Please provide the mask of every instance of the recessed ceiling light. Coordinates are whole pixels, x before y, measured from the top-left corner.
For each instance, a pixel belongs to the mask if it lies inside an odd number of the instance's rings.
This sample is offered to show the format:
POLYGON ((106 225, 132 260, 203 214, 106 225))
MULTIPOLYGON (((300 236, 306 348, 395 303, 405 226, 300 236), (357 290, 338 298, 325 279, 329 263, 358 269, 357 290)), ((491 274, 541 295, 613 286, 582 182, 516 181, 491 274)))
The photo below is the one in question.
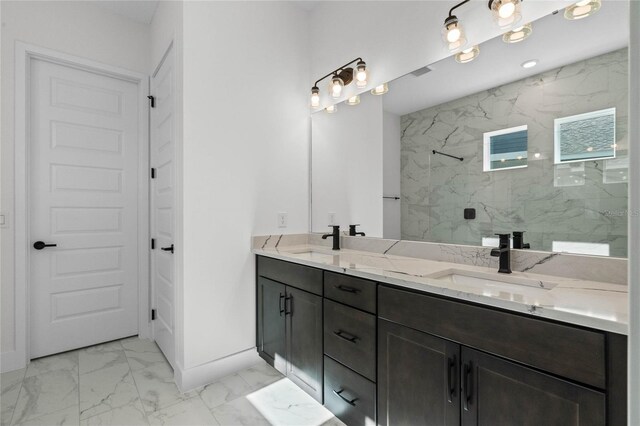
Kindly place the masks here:
POLYGON ((530 60, 526 61, 520 65, 524 68, 527 69, 528 69, 536 66, 538 62, 537 60, 533 59, 534 60, 530 60))

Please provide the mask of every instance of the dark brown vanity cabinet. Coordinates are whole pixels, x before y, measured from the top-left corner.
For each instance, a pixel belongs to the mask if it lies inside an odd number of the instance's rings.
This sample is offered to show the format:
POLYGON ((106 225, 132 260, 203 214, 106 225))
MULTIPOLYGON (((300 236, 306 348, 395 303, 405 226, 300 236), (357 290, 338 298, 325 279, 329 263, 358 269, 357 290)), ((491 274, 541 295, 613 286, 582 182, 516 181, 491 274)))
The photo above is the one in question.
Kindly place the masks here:
POLYGON ((258 257, 257 298, 257 346, 259 355, 322 404, 323 385, 322 306, 322 271, 315 269, 263 257, 258 257))
POLYGON ((624 384, 626 339, 622 336, 554 323, 497 310, 384 286, 378 288, 378 422, 382 425, 568 425, 624 425, 626 389, 624 384))

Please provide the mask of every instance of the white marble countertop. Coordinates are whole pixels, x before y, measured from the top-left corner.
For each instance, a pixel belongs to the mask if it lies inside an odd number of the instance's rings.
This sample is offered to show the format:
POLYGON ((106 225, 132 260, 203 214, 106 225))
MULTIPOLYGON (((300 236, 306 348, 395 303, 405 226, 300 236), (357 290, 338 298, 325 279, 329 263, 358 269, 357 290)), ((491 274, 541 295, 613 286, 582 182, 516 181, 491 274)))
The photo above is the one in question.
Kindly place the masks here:
POLYGON ((514 272, 508 275, 500 274, 493 268, 438 261, 345 249, 335 252, 323 246, 305 244, 276 248, 253 248, 252 253, 260 255, 363 278, 379 282, 477 303, 596 329, 628 335, 628 290, 626 285, 606 283, 522 272, 514 272), (537 287, 519 284, 478 284, 460 283, 437 278, 455 271, 477 275, 484 278, 494 278, 515 281, 522 280, 536 283, 537 287))

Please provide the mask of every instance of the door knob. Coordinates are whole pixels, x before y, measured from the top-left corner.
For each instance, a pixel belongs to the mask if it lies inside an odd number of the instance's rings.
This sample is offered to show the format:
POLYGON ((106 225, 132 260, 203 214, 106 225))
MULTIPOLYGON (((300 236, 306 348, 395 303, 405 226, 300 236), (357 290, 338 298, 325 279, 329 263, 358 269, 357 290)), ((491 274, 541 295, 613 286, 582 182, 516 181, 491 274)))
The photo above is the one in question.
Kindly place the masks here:
POLYGON ((45 243, 42 241, 38 241, 34 243, 33 246, 36 250, 41 250, 46 247, 55 247, 58 245, 56 244, 49 244, 45 243))
POLYGON ((167 251, 173 253, 174 253, 174 246, 172 243, 171 246, 167 247, 160 248, 162 249, 160 250, 167 251))

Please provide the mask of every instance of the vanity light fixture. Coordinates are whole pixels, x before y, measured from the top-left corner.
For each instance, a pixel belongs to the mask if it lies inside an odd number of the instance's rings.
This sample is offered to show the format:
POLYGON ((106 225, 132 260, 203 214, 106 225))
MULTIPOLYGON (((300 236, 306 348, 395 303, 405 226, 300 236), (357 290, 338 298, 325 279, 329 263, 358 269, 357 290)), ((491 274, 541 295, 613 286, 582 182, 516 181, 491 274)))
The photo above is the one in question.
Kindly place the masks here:
POLYGON ((340 98, 342 91, 344 87, 344 83, 342 79, 337 75, 339 74, 334 74, 334 75, 330 84, 330 92, 332 97, 335 98, 340 98))
POLYGON ((360 102, 360 97, 358 94, 347 99, 346 104, 352 106, 358 105, 360 102))
POLYGON ((488 6, 492 13, 494 20, 500 28, 508 28, 519 22, 521 18, 521 6, 522 0, 489 0, 488 6))
POLYGON ((331 81, 329 85, 329 94, 335 99, 340 98, 343 94, 344 87, 349 84, 355 79, 357 87, 362 88, 366 87, 368 76, 368 70, 365 62, 361 58, 357 58, 332 71, 316 81, 311 90, 311 106, 315 108, 320 106, 320 100, 319 83, 326 78, 331 77, 331 81), (354 68, 349 66, 356 63, 355 77, 354 75, 354 68))
POLYGON ((594 14, 601 8, 601 0, 582 0, 566 8, 564 13, 564 17, 569 20, 577 20, 585 18, 594 14))
POLYGON ((521 64, 522 67, 526 69, 532 68, 536 66, 538 62, 538 61, 534 59, 532 60, 528 60, 521 64))
POLYGON ((382 85, 377 86, 373 89, 371 90, 371 94, 374 95, 382 95, 387 93, 389 89, 388 90, 388 85, 387 83, 383 83, 382 85))
POLYGON ((464 0, 451 8, 447 17, 444 22, 444 25, 442 31, 442 37, 449 51, 454 52, 458 51, 467 44, 467 40, 462 25, 456 15, 452 15, 454 10, 459 7, 470 1, 471 0, 464 0))
POLYGON ((320 103, 319 87, 315 86, 312 89, 311 100, 310 105, 311 103, 311 107, 315 108, 319 107, 320 103))
POLYGON ((325 111, 330 114, 337 112, 337 105, 331 105, 327 107, 326 106, 325 111))
POLYGON ((478 44, 472 47, 464 50, 460 52, 455 55, 455 60, 459 63, 467 63, 472 61, 479 56, 480 50, 478 44))
POLYGON ((532 24, 528 23, 505 33, 502 38, 505 43, 516 43, 520 42, 524 40, 532 34, 532 24))

